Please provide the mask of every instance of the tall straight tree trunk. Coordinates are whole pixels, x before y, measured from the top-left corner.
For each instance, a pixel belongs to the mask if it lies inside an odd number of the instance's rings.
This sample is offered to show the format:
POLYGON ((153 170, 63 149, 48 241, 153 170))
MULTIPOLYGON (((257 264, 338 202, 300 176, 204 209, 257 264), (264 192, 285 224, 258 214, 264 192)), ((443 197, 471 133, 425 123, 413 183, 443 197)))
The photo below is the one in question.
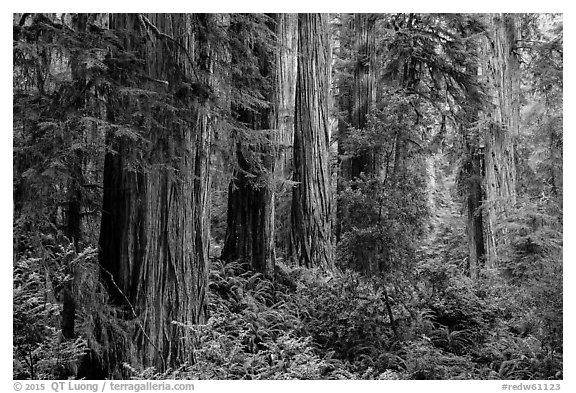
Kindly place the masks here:
MULTIPOLYGON (((376 37, 375 28, 376 16, 369 14, 361 14, 354 14, 353 24, 355 40, 354 46, 356 55, 352 90, 351 105, 349 113, 350 117, 350 125, 356 129, 364 129, 368 126, 369 114, 376 102, 376 37)), ((350 167, 350 178, 354 178, 359 176, 363 172, 367 174, 377 174, 376 161, 376 152, 373 149, 361 152, 358 156, 351 158, 350 167)))
POLYGON ((328 109, 330 68, 327 14, 298 14, 298 38, 299 55, 297 71, 295 130, 294 139, 294 180, 299 183, 293 189, 291 228, 292 250, 293 257, 302 265, 309 267, 317 266, 330 271, 333 267, 332 230, 332 205, 328 149, 329 141, 328 109))
POLYGON ((474 279, 478 279, 481 267, 485 258, 485 249, 483 229, 483 217, 481 211, 481 205, 483 198, 482 185, 483 173, 482 175, 483 157, 475 144, 467 143, 467 150, 468 160, 465 169, 467 177, 467 191, 466 200, 467 218, 466 225, 469 253, 469 263, 468 274, 474 279))
POLYGON ((484 155, 480 147, 479 137, 474 133, 468 134, 466 130, 478 121, 478 110, 471 108, 466 108, 467 113, 467 117, 462 126, 462 134, 464 139, 465 151, 467 158, 463 169, 466 177, 465 189, 466 195, 466 209, 467 213, 466 222, 466 228, 468 243, 469 254, 468 265, 468 273, 470 277, 476 280, 479 278, 481 269, 484 264, 486 257, 486 252, 484 232, 484 218, 482 213, 484 168, 484 155))
MULTIPOLYGON (((227 227, 222 256, 223 260, 241 260, 249 264, 253 270, 264 273, 269 276, 273 275, 275 257, 274 234, 274 184, 273 180, 274 164, 274 155, 272 143, 265 143, 261 146, 253 148, 238 142, 236 151, 237 163, 238 167, 230 183, 228 193, 227 227), (255 158, 256 154, 261 156, 261 162, 255 158)), ((259 134, 259 138, 271 141, 272 124, 274 120, 270 108, 250 109, 237 108, 233 111, 239 114, 239 120, 248 128, 259 134)), ((262 66, 260 71, 263 76, 267 76, 271 71, 267 64, 270 59, 264 58, 269 55, 261 51, 262 66)))
MULTIPOLYGON (((485 172, 484 152, 481 147, 481 136, 475 131, 470 133, 469 130, 475 129, 474 125, 478 123, 479 117, 479 109, 473 105, 464 108, 465 116, 461 129, 467 159, 464 169, 466 177, 466 228, 469 254, 468 265, 468 275, 475 280, 479 279, 481 268, 485 265, 486 255, 484 228, 484 216, 482 212, 482 204, 484 197, 483 183, 485 172)), ((478 53, 479 48, 474 41, 470 40, 466 42, 466 49, 472 53, 478 53)), ((478 64, 471 64, 466 67, 466 71, 471 75, 478 75, 478 64)), ((471 33, 468 28, 464 27, 461 32, 463 36, 470 37, 471 33)))
MULTIPOLYGON (((79 251, 82 234, 82 197, 83 167, 84 155, 82 151, 78 149, 74 152, 73 159, 70 165, 70 178, 68 186, 68 208, 66 216, 66 235, 70 241, 72 241, 77 251, 79 251)), ((77 55, 72 55, 70 60, 72 79, 78 83, 78 89, 83 89, 86 83, 85 78, 85 67, 81 62, 77 55)), ((72 26, 74 30, 80 33, 85 33, 88 20, 88 14, 79 13, 72 17, 72 26)), ((77 133, 82 139, 86 133, 81 124, 77 124, 79 129, 71 131, 77 133)), ((89 114, 89 102, 83 102, 84 108, 89 114)))
MULTIPOLYGON (((273 185, 269 179, 269 173, 261 173, 257 175, 261 179, 252 179, 253 169, 240 148, 236 154, 238 158, 238 164, 240 168, 236 173, 234 179, 230 182, 228 196, 227 231, 222 256, 223 260, 241 260, 249 263, 252 269, 269 276, 273 275, 275 258, 274 235, 274 194, 273 185), (263 183, 257 185, 256 180, 263 183)), ((273 171, 271 158, 267 157, 269 171, 273 171)))
POLYGON ((490 24, 493 28, 491 38, 485 42, 484 53, 484 70, 493 102, 493 107, 489 114, 489 125, 485 135, 485 174, 486 208, 485 231, 487 259, 487 266, 493 268, 498 266, 498 246, 506 243, 506 235, 502 236, 496 233, 496 225, 506 217, 506 209, 516 203, 516 176, 514 138, 519 134, 519 106, 520 94, 519 63, 514 51, 515 43, 519 36, 514 15, 494 14, 488 16, 490 24))
POLYGON ((287 181, 292 179, 293 169, 293 156, 296 78, 297 74, 298 14, 274 14, 276 25, 276 35, 279 45, 279 49, 276 54, 275 83, 275 95, 273 109, 275 113, 274 118, 276 122, 273 138, 277 151, 274 173, 275 191, 280 198, 276 198, 276 214, 275 221, 276 247, 286 255, 290 249, 290 220, 283 216, 288 209, 283 209, 283 195, 288 199, 292 194, 291 187, 287 181))
MULTIPOLYGON (((208 116, 209 103, 205 97, 191 92, 180 100, 185 123, 168 110, 154 109, 144 100, 131 98, 127 105, 132 109, 136 106, 148 116, 145 120, 146 137, 154 148, 137 152, 133 141, 117 138, 111 143, 117 154, 107 154, 105 160, 103 209, 99 259, 113 296, 120 303, 129 302, 139 327, 135 340, 139 359, 144 367, 154 366, 161 370, 193 359, 193 345, 183 324, 198 324, 206 320, 206 290, 208 257, 209 183, 208 161, 211 131, 208 116), (136 158, 143 159, 145 168, 141 169, 136 158)), ((155 14, 142 18, 135 14, 113 14, 110 21, 111 28, 140 32, 136 38, 125 39, 126 48, 143 56, 145 60, 144 71, 152 81, 147 87, 160 93, 175 94, 185 80, 191 80, 198 74, 197 86, 207 86, 210 67, 210 48, 204 34, 210 23, 211 15, 175 14, 155 14), (143 43, 145 20, 151 27, 151 39, 143 43), (154 34, 156 28, 161 34, 154 34)), ((111 115, 127 108, 110 108, 111 115)))
POLYGON ((76 162, 72 163, 71 174, 72 177, 69 182, 68 187, 68 207, 66 217, 66 235, 71 242, 73 243, 76 250, 80 252, 80 243, 82 239, 82 192, 80 182, 82 175, 82 166, 83 154, 80 152, 76 152, 75 157, 76 162))
POLYGON ((293 100, 295 76, 291 69, 295 63, 295 55, 287 52, 296 48, 291 48, 295 27, 295 16, 276 14, 274 26, 279 52, 273 59, 271 53, 265 53, 263 48, 255 47, 256 52, 260 49, 259 59, 261 76, 271 78, 272 86, 266 98, 271 102, 270 108, 263 108, 257 113, 239 108, 235 111, 240 114, 240 120, 248 127, 263 134, 270 144, 256 149, 244 147, 239 143, 237 151, 238 169, 229 187, 228 197, 227 230, 222 258, 226 260, 243 260, 249 263, 254 270, 272 276, 274 271, 275 251, 275 227, 274 223, 276 187, 284 178, 284 173, 288 165, 288 157, 283 146, 292 142, 293 126, 289 131, 289 126, 294 123, 290 113, 293 108, 293 100), (253 154, 261 154, 263 168, 254 162, 253 154))
MULTIPOLYGON (((347 120, 339 122, 339 132, 338 155, 343 156, 347 154, 343 147, 345 141, 351 132, 348 127, 356 129, 366 129, 368 122, 368 116, 376 101, 376 51, 375 32, 376 16, 369 14, 355 14, 348 17, 353 32, 353 36, 350 44, 354 52, 353 80, 350 86, 339 86, 340 93, 339 102, 339 107, 347 111, 347 120)), ((338 179, 338 190, 342 191, 346 183, 350 180, 359 177, 361 173, 378 175, 381 163, 378 159, 378 154, 372 149, 367 149, 340 163, 340 175, 338 179)), ((336 235, 339 240, 342 229, 342 224, 348 213, 337 207, 336 218, 337 222, 336 235)), ((340 45, 346 46, 347 42, 341 42, 340 45)))
MULTIPOLYGON (((249 147, 243 147, 239 142, 236 153, 238 167, 230 184, 228 194, 227 229, 222 256, 223 260, 241 260, 247 262, 253 270, 264 273, 269 276, 273 275, 275 258, 274 235, 274 185, 273 181, 274 161, 272 146, 268 145, 255 150, 249 147), (255 162, 253 155, 262 154, 262 167, 255 162)), ((259 115, 250 111, 238 109, 241 114, 241 120, 249 127, 257 132, 269 134, 271 127, 271 118, 270 109, 260 109, 259 115)), ((264 138, 270 138, 270 135, 265 135, 264 138)))
POLYGON ((276 55, 275 81, 274 98, 273 103, 275 127, 274 140, 278 149, 278 154, 275 169, 276 180, 282 182, 290 179, 292 172, 292 160, 293 152, 296 78, 297 72, 298 18, 297 14, 275 14, 276 28, 276 36, 278 41, 279 49, 276 55))

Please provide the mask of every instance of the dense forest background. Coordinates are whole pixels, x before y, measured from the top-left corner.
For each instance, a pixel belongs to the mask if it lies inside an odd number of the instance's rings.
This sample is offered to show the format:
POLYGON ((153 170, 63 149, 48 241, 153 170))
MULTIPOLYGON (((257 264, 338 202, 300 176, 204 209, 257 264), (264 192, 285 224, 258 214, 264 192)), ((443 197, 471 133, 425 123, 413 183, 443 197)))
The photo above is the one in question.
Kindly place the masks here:
POLYGON ((563 379, 562 229, 563 225, 563 21, 558 14, 13 14, 13 376, 17 379, 115 378, 176 379, 563 379))

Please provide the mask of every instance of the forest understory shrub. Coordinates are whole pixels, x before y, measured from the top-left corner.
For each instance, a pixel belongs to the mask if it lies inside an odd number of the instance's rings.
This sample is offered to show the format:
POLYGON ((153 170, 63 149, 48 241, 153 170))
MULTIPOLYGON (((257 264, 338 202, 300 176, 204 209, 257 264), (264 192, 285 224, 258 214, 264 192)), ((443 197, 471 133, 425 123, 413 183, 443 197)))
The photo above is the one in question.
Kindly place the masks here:
POLYGON ((118 353, 130 356, 134 350, 130 338, 134 328, 133 323, 125 319, 125 313, 110 303, 107 291, 101 282, 96 249, 89 247, 78 253, 73 245, 59 246, 50 244, 42 249, 41 257, 25 256, 17 258, 14 268, 14 296, 13 300, 14 324, 14 379, 64 379, 82 377, 92 379, 107 376, 121 377, 123 373, 118 353))
POLYGON ((205 325, 187 326, 194 345, 194 362, 161 372, 152 368, 142 369, 135 358, 116 358, 115 353, 134 353, 129 340, 135 329, 134 321, 111 305, 97 277, 96 250, 89 248, 78 254, 71 246, 58 249, 51 258, 20 257, 14 268, 14 377, 20 379, 76 378, 84 375, 83 364, 91 355, 102 363, 116 366, 100 371, 109 377, 161 379, 556 379, 562 376, 562 354, 547 330, 547 322, 534 313, 533 297, 524 286, 515 286, 499 275, 485 276, 478 284, 459 274, 457 268, 426 262, 418 267, 420 288, 411 287, 401 274, 369 277, 350 271, 337 271, 328 275, 319 270, 287 266, 278 260, 275 281, 248 270, 238 262, 212 261, 209 285, 209 319, 205 325), (62 335, 62 304, 58 303, 56 289, 69 284, 76 298, 75 339, 65 339, 62 335), (388 305, 393 316, 397 335, 392 327, 388 305))
POLYGON ((133 328, 108 302, 96 277, 95 250, 89 248, 80 253, 63 248, 44 264, 33 258, 21 258, 15 268, 14 325, 14 377, 20 379, 74 378, 81 375, 82 362, 88 353, 109 364, 116 364, 116 369, 102 370, 110 376, 152 379, 552 379, 562 376, 562 356, 530 323, 538 317, 518 310, 529 310, 519 297, 522 287, 511 293, 509 283, 499 276, 474 284, 465 277, 446 273, 445 268, 427 263, 419 269, 422 289, 411 289, 397 276, 387 278, 405 285, 403 290, 388 283, 388 306, 383 291, 387 289, 382 277, 365 277, 349 270, 328 275, 318 270, 287 266, 279 261, 275 281, 249 271, 241 263, 213 260, 210 276, 209 297, 209 320, 205 325, 187 326, 194 343, 194 363, 160 372, 152 368, 142 369, 135 359, 115 359, 114 353, 122 348, 130 354, 129 338, 133 328), (64 282, 71 282, 76 297, 76 339, 64 339, 61 330, 61 306, 50 294, 64 282), (389 304, 398 334, 394 333, 388 311, 389 304), (426 282, 435 281, 433 291, 426 282), (74 275, 66 274, 72 266, 74 275))

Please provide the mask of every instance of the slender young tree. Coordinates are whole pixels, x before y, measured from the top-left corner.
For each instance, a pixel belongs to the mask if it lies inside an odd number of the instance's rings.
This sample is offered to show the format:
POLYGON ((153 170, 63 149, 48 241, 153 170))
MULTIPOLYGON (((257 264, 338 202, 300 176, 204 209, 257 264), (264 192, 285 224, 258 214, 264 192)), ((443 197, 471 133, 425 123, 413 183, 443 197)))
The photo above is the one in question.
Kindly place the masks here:
POLYGON ((114 152, 106 155, 104 173, 104 191, 99 260, 111 291, 117 302, 128 306, 137 322, 138 330, 135 340, 142 365, 163 369, 192 359, 193 346, 185 325, 204 322, 206 315, 206 289, 208 256, 209 182, 208 164, 211 129, 209 117, 210 103, 209 73, 211 64, 211 47, 206 33, 215 26, 210 14, 155 14, 146 16, 135 14, 115 14, 110 16, 110 28, 131 33, 122 41, 125 49, 143 59, 140 84, 131 83, 134 94, 127 98, 117 97, 109 102, 109 115, 116 120, 130 112, 152 149, 116 133, 111 137, 110 144, 114 152))
POLYGON ((294 145, 294 179, 298 184, 293 188, 291 226, 292 255, 300 264, 309 267, 317 266, 330 271, 333 267, 332 230, 332 205, 328 149, 329 141, 328 107, 330 66, 328 32, 328 20, 326 14, 298 14, 298 41, 299 55, 297 71, 296 102, 294 145))

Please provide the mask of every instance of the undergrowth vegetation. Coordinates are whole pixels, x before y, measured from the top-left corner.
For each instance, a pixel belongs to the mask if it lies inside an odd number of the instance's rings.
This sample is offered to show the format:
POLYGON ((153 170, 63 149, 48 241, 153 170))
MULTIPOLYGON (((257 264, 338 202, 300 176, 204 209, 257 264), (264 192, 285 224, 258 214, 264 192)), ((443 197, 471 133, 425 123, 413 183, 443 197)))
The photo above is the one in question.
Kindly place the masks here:
POLYGON ((117 364, 115 357, 120 353, 131 353, 131 334, 135 326, 122 317, 124 312, 111 304, 106 290, 100 281, 96 249, 89 247, 77 253, 71 243, 68 247, 56 246, 43 247, 42 257, 23 257, 14 264, 13 320, 14 328, 13 344, 14 350, 14 379, 65 379, 79 376, 94 379, 103 374, 119 377, 121 369, 92 370, 94 364, 117 364), (72 326, 71 337, 65 337, 63 331, 66 327, 65 318, 72 326))
MULTIPOLYGON (((212 260, 209 289, 209 319, 205 325, 187 326, 195 348, 193 362, 159 374, 155 369, 144 369, 124 358, 118 369, 106 371, 118 377, 157 379, 556 379, 562 377, 562 353, 557 334, 558 325, 537 315, 534 296, 526 286, 517 285, 497 274, 487 275, 477 284, 459 273, 456 266, 427 261, 418 264, 409 281, 403 274, 368 277, 348 270, 325 274, 318 270, 287 266, 279 260, 273 280, 247 270, 245 265, 212 260)), ((83 376, 82 364, 85 358, 108 356, 109 365, 115 353, 130 351, 130 337, 135 328, 120 318, 120 311, 110 305, 98 281, 94 249, 89 248, 78 254, 71 247, 58 249, 53 256, 42 261, 32 258, 23 258, 14 266, 14 282, 14 377, 38 379, 71 378, 83 376), (75 271, 72 287, 77 298, 75 339, 64 339, 61 333, 61 309, 56 288, 71 280, 70 269, 75 271)))

